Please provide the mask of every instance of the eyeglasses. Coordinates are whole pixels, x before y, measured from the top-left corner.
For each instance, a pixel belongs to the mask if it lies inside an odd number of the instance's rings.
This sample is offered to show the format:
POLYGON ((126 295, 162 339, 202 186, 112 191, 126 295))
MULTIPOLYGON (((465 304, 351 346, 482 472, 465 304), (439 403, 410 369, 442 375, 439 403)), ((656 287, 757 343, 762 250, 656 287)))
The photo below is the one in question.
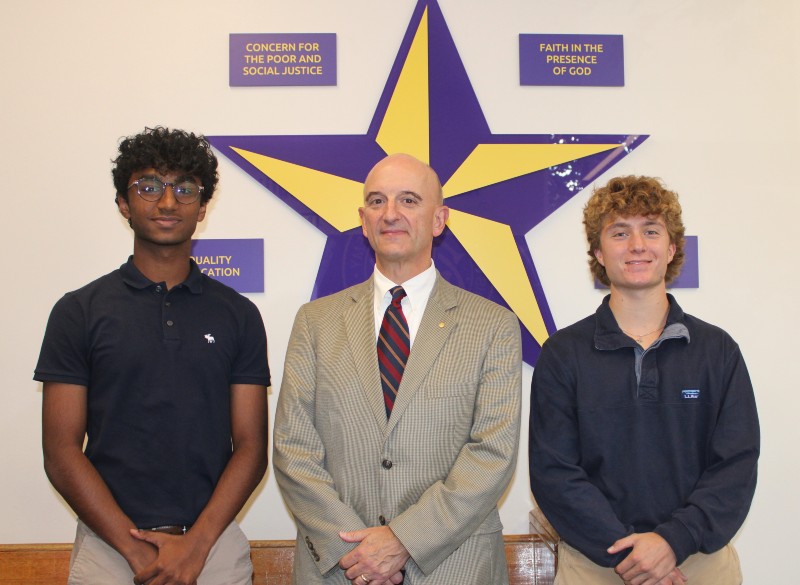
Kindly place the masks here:
POLYGON ((156 177, 141 177, 129 185, 128 190, 136 185, 137 193, 143 200, 150 202, 157 202, 164 194, 167 186, 172 188, 174 198, 178 203, 186 205, 194 203, 203 193, 204 187, 197 185, 194 181, 186 179, 175 182, 164 182, 156 177))

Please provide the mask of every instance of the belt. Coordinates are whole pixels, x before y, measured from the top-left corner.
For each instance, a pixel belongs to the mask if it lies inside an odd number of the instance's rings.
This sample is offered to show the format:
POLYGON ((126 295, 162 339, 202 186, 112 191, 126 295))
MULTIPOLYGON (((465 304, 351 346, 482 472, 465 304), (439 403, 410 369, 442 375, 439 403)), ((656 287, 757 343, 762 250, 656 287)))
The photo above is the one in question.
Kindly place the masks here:
POLYGON ((162 533, 179 536, 185 534, 192 526, 176 525, 165 525, 149 528, 144 528, 140 530, 162 533))

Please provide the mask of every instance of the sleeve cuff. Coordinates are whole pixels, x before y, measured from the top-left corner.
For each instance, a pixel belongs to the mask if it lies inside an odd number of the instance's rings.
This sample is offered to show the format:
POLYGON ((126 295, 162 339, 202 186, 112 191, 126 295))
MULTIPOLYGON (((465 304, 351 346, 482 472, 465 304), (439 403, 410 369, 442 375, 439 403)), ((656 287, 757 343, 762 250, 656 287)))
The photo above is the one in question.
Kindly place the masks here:
POLYGON ((676 565, 682 564, 689 556, 698 552, 699 548, 693 536, 685 526, 684 524, 676 520, 672 520, 655 528, 653 532, 665 539, 672 549, 676 557, 676 565))

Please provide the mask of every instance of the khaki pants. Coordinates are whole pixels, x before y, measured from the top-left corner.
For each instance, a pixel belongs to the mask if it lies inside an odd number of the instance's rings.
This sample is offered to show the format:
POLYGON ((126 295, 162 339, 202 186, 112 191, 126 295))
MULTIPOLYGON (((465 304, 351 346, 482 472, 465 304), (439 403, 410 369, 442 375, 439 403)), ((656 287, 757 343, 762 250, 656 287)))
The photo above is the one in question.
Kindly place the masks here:
MULTIPOLYGON (((743 581, 738 556, 733 546, 729 543, 721 550, 711 554, 697 553, 691 556, 679 567, 688 579, 688 585, 741 585, 743 581)), ((561 540, 558 549, 558 568, 554 585, 621 585, 622 581, 612 568, 601 567, 561 540)))
MULTIPOLYGON (((134 575, 128 564, 122 556, 88 528, 83 522, 79 521, 71 558, 68 585, 132 585, 134 575)), ((250 547, 249 542, 237 524, 233 522, 225 530, 211 549, 204 568, 197 581, 197 585, 251 585, 253 569, 250 558, 250 547)))

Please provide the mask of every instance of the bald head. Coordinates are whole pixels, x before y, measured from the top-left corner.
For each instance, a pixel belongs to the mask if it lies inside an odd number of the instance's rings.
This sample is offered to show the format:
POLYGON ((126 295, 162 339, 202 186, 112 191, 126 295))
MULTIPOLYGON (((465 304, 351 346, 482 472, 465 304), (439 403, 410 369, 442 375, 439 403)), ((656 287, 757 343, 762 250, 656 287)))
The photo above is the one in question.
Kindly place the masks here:
POLYGON ((432 241, 445 229, 449 211, 443 204, 442 188, 437 175, 430 166, 407 154, 395 154, 386 157, 376 164, 369 173, 364 184, 364 206, 359 209, 363 232, 375 252, 377 268, 387 277, 400 284, 426 270, 431 264, 432 241))
POLYGON ((388 172, 393 173, 401 173, 411 180, 416 180, 425 187, 426 193, 434 197, 438 205, 443 204, 443 198, 442 187, 438 175, 431 166, 408 154, 402 153, 396 153, 385 157, 375 165, 368 174, 364 184, 364 196, 366 201, 368 189, 376 173, 388 172))

